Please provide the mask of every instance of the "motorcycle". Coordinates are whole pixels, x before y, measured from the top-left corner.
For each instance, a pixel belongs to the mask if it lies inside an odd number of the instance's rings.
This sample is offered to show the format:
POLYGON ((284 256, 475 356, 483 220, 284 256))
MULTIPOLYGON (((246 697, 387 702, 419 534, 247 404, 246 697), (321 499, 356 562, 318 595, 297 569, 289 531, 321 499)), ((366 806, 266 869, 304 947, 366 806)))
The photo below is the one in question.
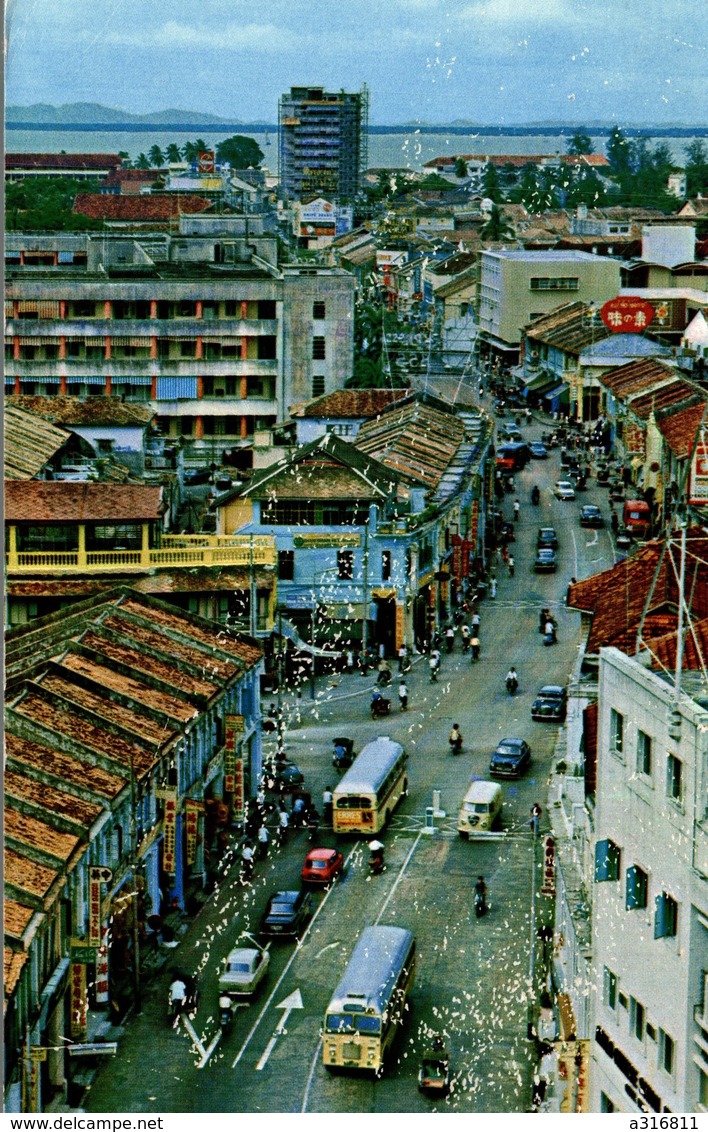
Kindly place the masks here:
POLYGON ((538 486, 534 485, 531 492, 531 501, 532 505, 537 506, 540 500, 540 492, 538 486))
POLYGON ((506 687, 509 695, 514 696, 518 688, 518 679, 513 676, 507 676, 506 681, 506 687))
POLYGON ((372 719, 380 718, 389 714, 390 710, 390 700, 384 697, 378 697, 380 698, 371 701, 371 715, 372 719))
POLYGON ((377 683, 379 686, 386 687, 392 683, 392 675, 389 669, 385 668, 380 671, 377 677, 377 683))
POLYGON ((235 1015, 238 1009, 238 1004, 229 995, 220 995, 218 1004, 219 1012, 219 1026, 225 1035, 231 1029, 235 1015))
POLYGON ((449 744, 453 755, 459 755, 462 748, 462 736, 460 732, 456 731, 449 736, 449 744))
POLYGON ((476 892, 474 900, 475 913, 477 918, 481 918, 487 911, 486 895, 482 892, 476 892))
POLYGON ((380 875, 385 870, 384 853, 384 845, 378 841, 374 841, 369 844, 370 853, 368 865, 371 876, 380 875))
POLYGON ((553 628, 544 632, 544 645, 549 646, 557 643, 557 637, 555 628, 553 628))

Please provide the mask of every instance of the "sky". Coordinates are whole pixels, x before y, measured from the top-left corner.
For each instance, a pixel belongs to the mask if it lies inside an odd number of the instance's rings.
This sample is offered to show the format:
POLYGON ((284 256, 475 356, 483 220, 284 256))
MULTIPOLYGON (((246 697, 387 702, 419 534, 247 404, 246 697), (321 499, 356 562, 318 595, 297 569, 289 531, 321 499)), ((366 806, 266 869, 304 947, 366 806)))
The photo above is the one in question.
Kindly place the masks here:
POLYGON ((581 125, 595 121, 628 125, 705 124, 708 119, 708 25, 702 0, 425 0, 181 0, 6 0, 6 101, 12 104, 94 102, 140 114, 172 108, 212 113, 232 120, 276 122, 278 97, 292 85, 319 85, 331 90, 358 90, 364 82, 370 89, 370 123, 379 125, 406 122, 500 124, 558 121, 581 125))

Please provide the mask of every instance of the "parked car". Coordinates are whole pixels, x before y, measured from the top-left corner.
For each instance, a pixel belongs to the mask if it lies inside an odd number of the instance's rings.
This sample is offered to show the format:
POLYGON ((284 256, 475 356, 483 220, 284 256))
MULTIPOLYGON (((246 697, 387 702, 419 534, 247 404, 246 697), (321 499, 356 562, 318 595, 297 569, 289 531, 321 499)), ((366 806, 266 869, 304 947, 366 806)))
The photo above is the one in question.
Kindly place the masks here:
POLYGON ((539 528, 537 539, 537 548, 549 548, 557 550, 559 545, 557 534, 554 528, 550 527, 539 528))
POLYGON ((281 789, 288 791, 300 785, 304 782, 304 775, 298 766, 294 763, 286 760, 283 764, 279 764, 277 768, 277 776, 281 785, 281 789))
POLYGON ((624 527, 620 527, 615 536, 615 543, 618 549, 628 549, 632 543, 632 534, 630 530, 624 527))
POLYGON ((295 936, 312 913, 312 895, 305 890, 301 889, 276 892, 270 896, 260 923, 260 934, 268 936, 295 936))
POLYGON ((341 852, 332 848, 314 848, 307 853, 303 866, 301 875, 303 883, 315 885, 326 885, 332 883, 343 872, 344 858, 341 852))
POLYGON ((596 528, 601 528, 605 525, 601 510, 597 505, 589 504, 581 506, 580 513, 580 523, 581 527, 596 528))
POLYGON ((529 443, 529 450, 533 458, 538 459, 546 459, 548 456, 548 450, 544 444, 538 441, 529 443))
POLYGON ((532 719, 542 721, 564 722, 566 716, 567 704, 567 693, 564 687, 556 685, 545 685, 539 691, 532 704, 531 713, 532 719))
POLYGON ((557 564, 556 551, 549 547, 542 547, 537 550, 534 566, 535 572, 554 572, 557 568, 557 564))
POLYGON ((519 777, 529 766, 531 759, 531 752, 528 744, 523 738, 505 738, 501 741, 492 755, 490 762, 490 774, 494 777, 519 777))
POLYGON ((233 997, 241 996, 245 997, 254 995, 267 973, 269 965, 270 956, 268 951, 261 948, 236 946, 226 955, 218 980, 218 991, 233 997))
POLYGON ((560 500, 570 500, 575 499, 575 490, 572 483, 567 480, 560 480, 555 483, 554 490, 554 495, 560 500))

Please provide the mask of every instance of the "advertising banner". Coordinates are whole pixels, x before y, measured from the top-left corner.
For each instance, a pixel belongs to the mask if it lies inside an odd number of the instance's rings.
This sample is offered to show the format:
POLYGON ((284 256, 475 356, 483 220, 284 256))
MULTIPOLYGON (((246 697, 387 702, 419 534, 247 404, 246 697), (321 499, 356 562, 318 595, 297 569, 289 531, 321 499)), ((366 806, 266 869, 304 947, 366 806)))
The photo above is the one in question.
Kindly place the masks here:
POLYGON ((71 999, 70 1012, 70 1036, 73 1041, 84 1042, 87 1036, 88 1007, 87 994, 86 965, 82 962, 74 961, 72 951, 72 961, 70 965, 70 995, 71 999))
POLYGON ((651 304, 646 300, 636 296, 623 296, 607 301, 601 308, 600 313, 603 323, 612 331, 616 333, 640 333, 653 321, 655 311, 651 304))
POLYGON ((691 468, 689 500, 690 504, 700 506, 708 505, 708 436, 704 427, 700 430, 691 468))
POLYGON ((89 882, 88 905, 89 912, 88 933, 88 946, 99 948, 101 941, 101 885, 110 883, 112 876, 111 870, 100 866, 91 866, 89 870, 89 882))
POLYGON ((554 895, 556 891, 555 874, 555 842, 553 837, 547 836, 544 843, 544 865, 543 884, 541 888, 541 892, 547 895, 554 895))
POLYGON ((199 815, 203 807, 203 803, 191 799, 187 799, 185 805, 186 852, 186 861, 187 865, 193 865, 196 861, 198 837, 198 829, 199 815))
POLYGON ((240 741, 245 730, 245 718, 241 715, 230 714, 225 716, 224 768, 224 792, 234 794, 236 786, 236 774, 237 752, 240 741))

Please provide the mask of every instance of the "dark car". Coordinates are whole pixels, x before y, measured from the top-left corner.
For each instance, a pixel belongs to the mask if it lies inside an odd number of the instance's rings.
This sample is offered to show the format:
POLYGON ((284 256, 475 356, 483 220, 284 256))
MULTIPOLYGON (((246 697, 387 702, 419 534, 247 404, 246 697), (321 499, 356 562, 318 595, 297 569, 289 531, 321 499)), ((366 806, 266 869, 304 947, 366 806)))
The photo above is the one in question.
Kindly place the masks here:
POLYGON ((310 915, 312 910, 312 896, 305 889, 298 890, 276 892, 269 899, 260 923, 260 934, 270 936, 291 936, 296 935, 310 915))
POLYGON ((508 777, 512 778, 519 777, 529 766, 531 759, 530 747, 526 741, 520 738, 505 738, 497 747, 490 760, 490 773, 492 777, 508 777))
POLYGON ((600 508, 596 505, 588 504, 582 506, 580 510, 580 523, 581 527, 600 528, 604 527, 604 520, 600 508))
POLYGON ((304 782, 304 775, 297 765, 289 761, 277 765, 277 776, 282 789, 288 791, 300 785, 304 782))
POLYGON ((567 693, 565 687, 553 685, 546 685, 541 688, 533 702, 531 710, 532 719, 542 721, 564 722, 566 716, 567 702, 567 693))
POLYGON ((557 568, 557 564, 556 551, 549 547, 542 547, 537 550, 534 566, 535 572, 554 572, 557 568))
POLYGON ((548 548, 557 550, 559 545, 558 538, 555 529, 551 527, 539 528, 537 539, 537 549, 548 548))
POLYGON ((539 459, 546 459, 548 456, 548 451, 546 447, 543 443, 537 441, 530 443, 529 448, 532 458, 539 459))

